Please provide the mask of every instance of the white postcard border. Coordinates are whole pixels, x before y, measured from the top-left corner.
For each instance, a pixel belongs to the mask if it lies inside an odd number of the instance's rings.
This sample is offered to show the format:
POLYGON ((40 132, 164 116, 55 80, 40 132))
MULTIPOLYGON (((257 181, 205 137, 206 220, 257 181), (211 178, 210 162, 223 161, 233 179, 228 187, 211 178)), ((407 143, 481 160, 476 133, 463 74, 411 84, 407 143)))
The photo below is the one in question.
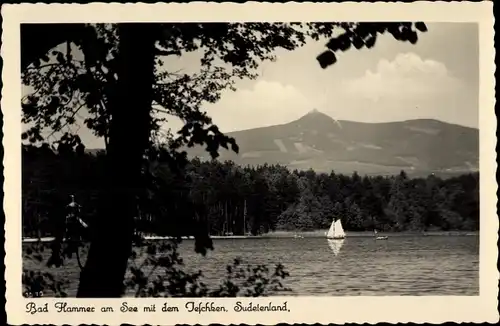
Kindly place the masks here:
POLYGON ((374 323, 381 322, 398 323, 413 322, 417 323, 466 322, 498 322, 497 300, 499 275, 496 265, 498 254, 497 244, 498 218, 496 211, 496 125, 494 87, 494 36, 492 3, 485 2, 350 3, 330 4, 296 3, 276 4, 249 2, 244 4, 195 2, 187 4, 109 4, 97 3, 84 5, 76 4, 27 4, 2 6, 3 28, 1 55, 4 61, 2 76, 3 84, 1 107, 4 115, 4 203, 6 219, 5 225, 6 307, 9 324, 83 324, 125 324, 203 324, 218 323, 222 324, 331 323, 374 323), (68 22, 211 21, 378 21, 479 22, 480 38, 480 214, 480 295, 467 297, 456 296, 388 297, 288 297, 220 299, 137 299, 133 298, 113 299, 67 299, 43 298, 34 300, 38 304, 47 303, 52 307, 57 300, 72 304, 96 306, 96 313, 43 313, 32 315, 25 313, 25 307, 30 300, 22 297, 21 274, 21 149, 19 136, 21 132, 20 115, 21 82, 20 75, 20 23, 68 22), (276 304, 286 301, 290 312, 235 312, 231 309, 236 301, 266 304, 271 301, 276 304), (153 303, 160 307, 164 302, 181 307, 179 313, 120 313, 119 308, 123 301, 141 308, 153 303), (188 313, 183 308, 186 301, 211 302, 226 306, 230 312, 222 313, 188 313), (98 311, 103 305, 115 308, 115 313, 106 313, 98 311))

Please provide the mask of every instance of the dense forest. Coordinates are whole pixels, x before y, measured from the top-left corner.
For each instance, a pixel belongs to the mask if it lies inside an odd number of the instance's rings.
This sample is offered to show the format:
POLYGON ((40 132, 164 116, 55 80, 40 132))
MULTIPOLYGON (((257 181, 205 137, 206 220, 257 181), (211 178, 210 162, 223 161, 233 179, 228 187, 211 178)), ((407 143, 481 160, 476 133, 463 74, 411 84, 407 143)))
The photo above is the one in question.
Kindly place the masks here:
MULTIPOLYGON (((167 164, 149 163, 145 190, 139 199, 136 230, 151 234, 174 234, 193 235, 192 224, 193 219, 212 235, 235 234, 259 234, 279 230, 315 230, 328 228, 333 218, 341 218, 347 231, 369 231, 376 229, 383 231, 467 230, 479 230, 479 174, 475 173, 444 179, 431 175, 426 178, 409 178, 403 170, 398 176, 362 176, 355 173, 351 175, 317 173, 313 170, 303 171, 292 171, 281 165, 265 165, 254 167, 241 167, 230 161, 202 161, 195 159, 185 166, 174 171, 167 164)), ((23 236, 45 236, 53 234, 56 227, 64 222, 65 207, 69 202, 69 195, 74 194, 77 201, 82 207, 81 217, 91 224, 104 188, 105 159, 103 154, 63 153, 56 154, 47 147, 23 146, 22 196, 23 200, 23 236)))

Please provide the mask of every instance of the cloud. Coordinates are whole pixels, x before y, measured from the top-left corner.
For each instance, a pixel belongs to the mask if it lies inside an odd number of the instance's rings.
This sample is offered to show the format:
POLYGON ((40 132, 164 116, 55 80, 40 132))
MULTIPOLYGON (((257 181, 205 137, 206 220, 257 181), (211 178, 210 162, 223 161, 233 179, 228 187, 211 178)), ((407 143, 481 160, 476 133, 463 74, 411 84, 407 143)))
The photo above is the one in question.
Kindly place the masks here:
POLYGON ((462 81, 450 75, 446 67, 443 63, 432 60, 424 60, 414 53, 407 53, 403 54, 398 54, 392 62, 384 59, 379 61, 375 71, 367 70, 363 76, 359 78, 350 80, 343 83, 343 90, 348 94, 360 96, 373 101, 377 101, 385 99, 396 99, 396 100, 427 97, 438 97, 449 96, 460 91, 463 86, 462 81))
POLYGON ((310 99, 294 86, 274 81, 260 80, 254 84, 252 88, 248 89, 239 89, 235 92, 225 92, 220 101, 207 108, 208 114, 212 117, 214 122, 224 131, 232 131, 285 123, 295 120, 314 108, 314 100, 310 99))

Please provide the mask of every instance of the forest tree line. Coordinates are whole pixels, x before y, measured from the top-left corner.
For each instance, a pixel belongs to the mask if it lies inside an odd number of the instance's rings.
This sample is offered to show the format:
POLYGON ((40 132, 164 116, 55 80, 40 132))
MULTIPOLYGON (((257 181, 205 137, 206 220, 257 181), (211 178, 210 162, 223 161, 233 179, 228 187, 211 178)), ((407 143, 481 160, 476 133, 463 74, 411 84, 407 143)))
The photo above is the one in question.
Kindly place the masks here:
MULTIPOLYGON (((305 171, 291 170, 281 165, 267 165, 252 167, 241 167, 230 161, 202 161, 195 159, 181 169, 172 170, 168 165, 154 162, 146 166, 150 170, 137 209, 136 230, 151 234, 172 234, 193 235, 192 223, 193 219, 212 235, 235 234, 260 234, 278 230, 310 230, 327 229, 334 218, 341 218, 346 231, 418 231, 441 230, 479 230, 479 173, 473 173, 445 179, 432 175, 425 178, 409 178, 404 171, 395 176, 360 176, 355 171, 352 175, 316 173, 312 170, 305 171)), ((23 236, 44 236, 53 234, 55 226, 63 223, 70 194, 74 194, 77 202, 82 206, 81 217, 91 224, 102 197, 105 165, 104 154, 56 154, 49 149, 23 146, 23 236)))

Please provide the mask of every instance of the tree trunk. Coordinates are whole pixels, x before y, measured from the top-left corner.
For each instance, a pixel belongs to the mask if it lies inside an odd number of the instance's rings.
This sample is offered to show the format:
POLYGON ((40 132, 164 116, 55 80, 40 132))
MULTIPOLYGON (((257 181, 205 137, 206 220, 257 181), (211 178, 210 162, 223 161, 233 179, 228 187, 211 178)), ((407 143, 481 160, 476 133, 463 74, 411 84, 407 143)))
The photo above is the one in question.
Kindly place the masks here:
POLYGON ((86 264, 82 272, 77 296, 97 298, 110 297, 120 297, 123 293, 123 282, 132 246, 134 227, 134 217, 136 210, 136 195, 141 185, 141 171, 144 152, 148 145, 150 133, 150 113, 152 101, 152 87, 154 80, 154 26, 150 24, 118 24, 119 42, 118 84, 113 96, 110 100, 111 119, 107 163, 106 195, 95 226, 93 226, 93 237, 86 264))

